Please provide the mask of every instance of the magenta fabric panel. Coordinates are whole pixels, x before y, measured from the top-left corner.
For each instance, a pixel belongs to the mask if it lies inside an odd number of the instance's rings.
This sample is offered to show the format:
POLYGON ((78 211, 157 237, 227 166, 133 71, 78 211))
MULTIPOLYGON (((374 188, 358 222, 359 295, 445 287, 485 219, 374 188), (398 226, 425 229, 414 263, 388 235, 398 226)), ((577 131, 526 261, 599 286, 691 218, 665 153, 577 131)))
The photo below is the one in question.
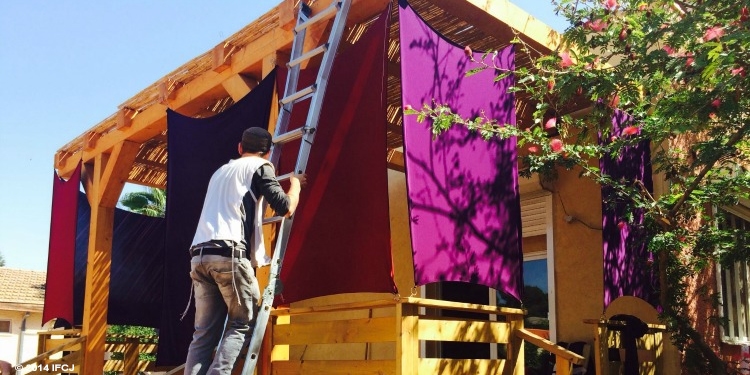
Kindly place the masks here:
MULTIPOLYGON (((337 56, 331 73, 318 128, 307 166, 308 186, 303 189, 289 240, 281 275, 284 288, 276 303, 285 304, 317 296, 357 292, 396 292, 391 259, 386 148, 385 74, 385 50, 389 13, 387 9, 356 44, 343 51, 337 56)), ((293 169, 297 154, 294 147, 284 146, 281 163, 281 172, 293 169)), ((293 123, 306 113, 304 108, 295 107, 293 123)), ((301 78, 299 87, 306 87, 301 78)))
MULTIPOLYGON (((518 187, 516 139, 502 141, 497 139, 485 140, 477 133, 456 127, 433 139, 430 122, 419 123, 414 115, 404 117, 404 137, 411 231, 416 283, 420 285, 441 281, 458 281, 475 283, 495 288, 519 299, 523 290, 520 209, 518 187)), ((418 108, 425 104, 445 104, 464 117, 486 116, 502 123, 515 123, 514 96, 506 90, 513 82, 511 77, 494 82, 497 72, 489 69, 467 78, 464 73, 477 66, 466 57, 463 47, 453 44, 431 28, 402 0, 399 8, 403 104, 418 108)), ((513 69, 514 65, 514 50, 510 47, 499 51, 496 62, 501 68, 513 69)), ((482 53, 473 53, 478 60, 482 53)))
MULTIPOLYGON (((647 250, 647 240, 644 228, 644 210, 632 211, 633 221, 628 223, 626 209, 627 203, 617 196, 611 187, 602 186, 602 200, 604 279, 604 304, 605 308, 615 299, 621 296, 634 296, 645 300, 654 306, 658 306, 658 274, 652 253, 647 250)), ((642 182, 649 192, 653 192, 653 187, 650 157, 650 144, 647 139, 635 145, 625 147, 620 156, 616 158, 605 156, 600 159, 600 168, 602 173, 616 180, 634 181, 638 180, 642 182)), ((615 110, 612 119, 611 137, 628 137, 622 133, 625 128, 636 126, 631 116, 620 110, 615 110)), ((600 138, 600 142, 606 143, 610 140, 600 138)))
POLYGON ((81 166, 80 162, 67 182, 59 178, 55 171, 54 177, 48 257, 46 280, 46 289, 42 322, 43 324, 54 318, 61 318, 66 320, 69 324, 73 324, 74 270, 74 265, 76 242, 77 211, 80 186, 81 166))
POLYGON ((167 110, 168 146, 169 156, 167 166, 168 172, 166 222, 166 247, 164 259, 164 297, 159 334, 159 349, 156 362, 158 366, 176 366, 184 363, 193 332, 194 310, 193 302, 184 320, 179 320, 191 296, 190 259, 188 252, 197 226, 209 180, 216 169, 230 160, 239 157, 237 146, 245 129, 253 126, 267 128, 270 114, 275 77, 275 71, 261 81, 257 87, 226 110, 214 116, 206 118, 187 117, 172 110, 167 110))

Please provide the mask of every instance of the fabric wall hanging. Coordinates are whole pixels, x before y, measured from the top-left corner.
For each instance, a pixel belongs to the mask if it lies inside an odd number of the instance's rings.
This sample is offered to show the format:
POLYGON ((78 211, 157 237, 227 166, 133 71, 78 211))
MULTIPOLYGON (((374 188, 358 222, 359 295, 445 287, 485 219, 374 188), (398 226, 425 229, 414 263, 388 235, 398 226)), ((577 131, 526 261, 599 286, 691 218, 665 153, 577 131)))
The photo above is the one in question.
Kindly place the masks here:
MULTIPOLYGON (((396 292, 391 259, 386 152, 385 67, 385 49, 388 26, 389 11, 385 10, 362 38, 337 56, 331 73, 318 127, 307 167, 308 185, 302 192, 300 204, 290 236, 282 271, 283 293, 276 299, 275 304, 283 304, 323 295, 359 292, 396 292)), ((294 146, 282 151, 282 172, 291 171, 296 161, 297 152, 294 146)), ((307 108, 295 106, 293 120, 299 126, 307 113, 307 108)), ((308 86, 315 78, 308 73, 302 76, 308 86)), ((283 93, 283 78, 278 86, 283 93)), ((301 80, 299 87, 305 87, 301 80)))
MULTIPOLYGON (((615 298, 622 296, 634 296, 645 300, 654 306, 658 306, 658 277, 653 256, 647 249, 644 228, 644 210, 636 210, 632 212, 632 221, 627 219, 626 213, 627 202, 620 201, 611 187, 602 186, 602 200, 604 279, 604 305, 605 309, 615 298)), ((626 147, 617 159, 606 156, 600 159, 600 168, 602 173, 614 179, 635 182, 639 180, 649 192, 653 192, 653 187, 650 157, 650 142, 645 140, 635 145, 626 147)), ((623 130, 634 125, 632 117, 620 110, 615 110, 612 117, 612 126, 610 136, 625 137, 623 130)), ((608 138, 600 137, 600 142, 609 142, 608 138)))
MULTIPOLYGON (((442 281, 459 281, 479 284, 498 289, 520 300, 523 287, 522 274, 521 225, 515 139, 500 140, 495 138, 486 141, 476 132, 471 132, 462 127, 456 127, 433 139, 430 122, 417 123, 417 116, 407 114, 404 118, 404 136, 408 197, 416 285, 442 281)), ((404 0, 399 7, 400 26, 401 68, 403 104, 418 108, 435 103, 448 105, 461 116, 473 118, 482 115, 501 123, 515 124, 514 96, 506 90, 514 82, 511 76, 494 83, 497 72, 491 68, 467 78, 464 73, 476 67, 465 54, 464 47, 453 44, 426 24, 404 0)), ((514 50, 509 47, 499 51, 495 62, 500 68, 514 69, 514 50)), ((481 60, 481 52, 473 55, 481 60)))
POLYGON ((72 324, 74 319, 73 285, 76 242, 77 213, 81 171, 81 164, 80 160, 71 177, 66 181, 60 179, 56 172, 54 173, 49 245, 42 324, 56 318, 65 319, 68 324, 72 324))
POLYGON ((184 363, 193 332, 194 304, 182 321, 180 317, 187 304, 191 289, 189 249, 196 229, 209 179, 216 169, 231 159, 239 157, 237 147, 243 131, 250 126, 267 128, 275 79, 275 71, 261 81, 256 88, 223 112, 208 118, 191 118, 171 110, 167 110, 168 144, 169 157, 168 162, 167 207, 166 217, 167 225, 167 236, 164 275, 164 304, 159 334, 160 348, 157 357, 157 365, 178 365, 184 363))
MULTIPOLYGON (((158 328, 160 323, 163 300, 164 264, 166 223, 163 218, 146 216, 121 209, 115 209, 113 229, 107 323, 111 324, 144 326, 158 328)), ((75 259, 75 324, 82 324, 86 280, 90 218, 91 209, 84 193, 79 193, 75 259)))

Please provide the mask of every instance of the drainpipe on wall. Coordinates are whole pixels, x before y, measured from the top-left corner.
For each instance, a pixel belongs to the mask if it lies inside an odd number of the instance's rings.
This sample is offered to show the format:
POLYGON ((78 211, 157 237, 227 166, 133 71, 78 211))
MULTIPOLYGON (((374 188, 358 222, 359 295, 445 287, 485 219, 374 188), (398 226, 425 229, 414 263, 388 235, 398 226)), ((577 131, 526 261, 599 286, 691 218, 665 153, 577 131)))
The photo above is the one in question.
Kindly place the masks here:
POLYGON ((30 312, 26 311, 28 312, 25 312, 22 319, 21 326, 19 334, 17 350, 17 359, 16 364, 18 364, 22 363, 23 343, 24 339, 24 335, 26 328, 26 321, 30 314, 30 312))

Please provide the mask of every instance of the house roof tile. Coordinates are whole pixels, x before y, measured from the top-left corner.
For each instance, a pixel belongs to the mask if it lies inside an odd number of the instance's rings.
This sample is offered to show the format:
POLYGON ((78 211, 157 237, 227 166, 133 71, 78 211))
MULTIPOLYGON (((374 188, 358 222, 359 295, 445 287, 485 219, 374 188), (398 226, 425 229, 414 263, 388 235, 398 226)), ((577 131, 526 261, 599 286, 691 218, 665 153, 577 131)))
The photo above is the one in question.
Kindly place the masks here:
POLYGON ((46 276, 46 272, 42 271, 38 271, 24 270, 0 267, 0 303, 13 303, 36 304, 43 305, 44 303, 46 276))

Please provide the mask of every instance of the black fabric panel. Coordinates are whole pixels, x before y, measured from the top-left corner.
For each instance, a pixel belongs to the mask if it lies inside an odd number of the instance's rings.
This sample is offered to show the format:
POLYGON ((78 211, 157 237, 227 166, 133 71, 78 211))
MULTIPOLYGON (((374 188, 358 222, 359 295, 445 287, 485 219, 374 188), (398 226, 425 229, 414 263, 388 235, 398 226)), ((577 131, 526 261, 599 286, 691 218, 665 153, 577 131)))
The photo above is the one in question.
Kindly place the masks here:
POLYGON ((192 304, 184 320, 179 320, 188 302, 191 290, 189 249, 196 229, 209 179, 215 170, 226 162, 239 156, 237 147, 244 129, 252 126, 267 128, 275 79, 275 70, 247 95, 225 111, 213 117, 197 119, 185 116, 171 110, 167 110, 169 156, 168 161, 167 208, 166 216, 167 226, 167 240, 164 273, 164 302, 160 326, 159 349, 156 362, 158 366, 176 366, 184 363, 193 332, 194 308, 192 304))
MULTIPOLYGON (((107 322, 111 324, 159 327, 163 296, 163 273, 166 223, 163 218, 149 217, 116 208, 114 220, 110 287, 107 322)), ((76 237, 74 304, 74 316, 75 324, 82 324, 90 218, 91 209, 85 195, 80 193, 78 204, 78 229, 76 237)))

